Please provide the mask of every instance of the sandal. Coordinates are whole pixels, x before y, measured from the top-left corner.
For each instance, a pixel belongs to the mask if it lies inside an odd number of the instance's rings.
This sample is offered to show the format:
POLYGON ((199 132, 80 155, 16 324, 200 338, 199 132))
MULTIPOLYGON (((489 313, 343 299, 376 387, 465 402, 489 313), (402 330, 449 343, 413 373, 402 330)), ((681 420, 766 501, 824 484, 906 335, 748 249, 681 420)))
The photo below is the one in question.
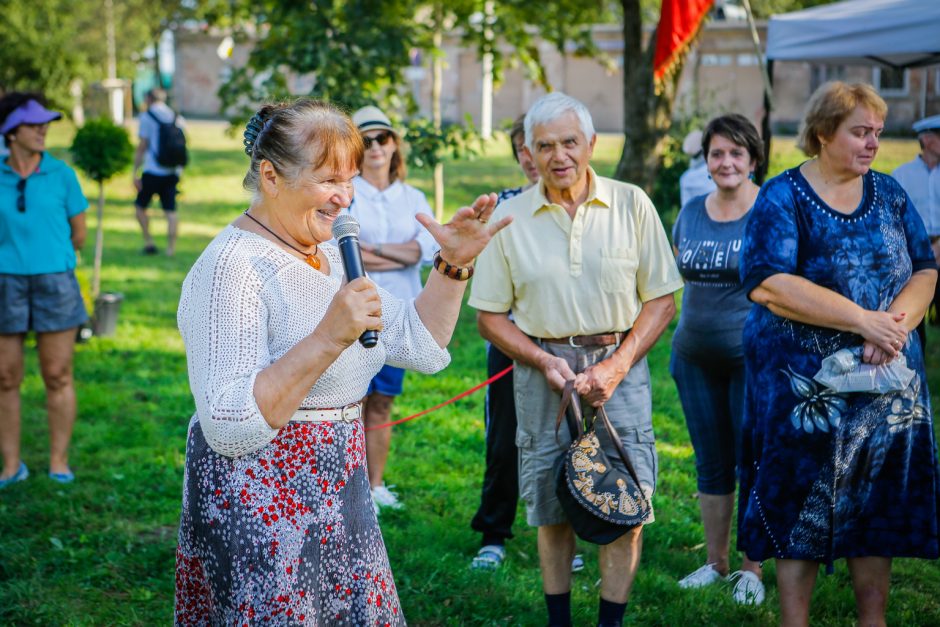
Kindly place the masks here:
POLYGON ((0 489, 5 488, 15 483, 23 481, 27 479, 29 475, 28 468, 22 460, 16 472, 10 477, 6 479, 0 479, 0 489))
POLYGON ((475 570, 494 570, 498 569, 505 558, 505 547, 498 545, 486 545, 481 548, 473 559, 470 567, 475 570))
POLYGON ((54 473, 50 471, 48 475, 50 479, 59 483, 66 484, 74 482, 75 478, 74 474, 70 469, 66 472, 62 473, 54 473))

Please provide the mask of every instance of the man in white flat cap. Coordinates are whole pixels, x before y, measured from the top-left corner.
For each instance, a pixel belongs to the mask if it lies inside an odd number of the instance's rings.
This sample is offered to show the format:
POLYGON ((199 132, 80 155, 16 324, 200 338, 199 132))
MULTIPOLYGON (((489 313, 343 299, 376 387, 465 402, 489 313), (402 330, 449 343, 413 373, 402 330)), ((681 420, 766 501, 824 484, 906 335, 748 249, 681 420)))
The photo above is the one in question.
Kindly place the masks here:
MULTIPOLYGON (((910 197, 925 225, 935 257, 940 263, 940 114, 917 120, 913 125, 922 151, 915 159, 900 166, 892 173, 910 197)), ((940 309, 940 287, 934 297, 932 316, 927 316, 932 320, 932 324, 938 324, 937 313, 940 309)))
POLYGON ((687 134, 683 141, 682 148, 683 152, 690 157, 690 163, 688 168, 681 176, 679 181, 680 189, 680 208, 685 205, 693 198, 709 193, 715 189, 716 185, 709 175, 706 165, 706 160, 703 154, 702 143, 703 131, 696 129, 687 134))

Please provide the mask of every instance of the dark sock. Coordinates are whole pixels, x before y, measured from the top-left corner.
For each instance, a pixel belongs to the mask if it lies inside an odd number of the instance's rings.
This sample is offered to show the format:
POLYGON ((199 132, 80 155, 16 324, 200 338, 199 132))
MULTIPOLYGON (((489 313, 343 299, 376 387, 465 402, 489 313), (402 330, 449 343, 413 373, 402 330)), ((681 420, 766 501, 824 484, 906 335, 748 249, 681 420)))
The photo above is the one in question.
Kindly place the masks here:
POLYGON ((546 594, 544 595, 548 611, 549 619, 548 623, 550 627, 571 627, 571 623, 570 590, 569 592, 558 594, 546 594))
POLYGON ((482 539, 481 546, 490 546, 488 545, 504 546, 505 542, 505 538, 497 536, 488 536, 484 534, 482 539))
POLYGON ((603 598, 600 598, 598 621, 598 627, 621 627, 627 604, 626 602, 622 603, 617 603, 609 601, 603 598))

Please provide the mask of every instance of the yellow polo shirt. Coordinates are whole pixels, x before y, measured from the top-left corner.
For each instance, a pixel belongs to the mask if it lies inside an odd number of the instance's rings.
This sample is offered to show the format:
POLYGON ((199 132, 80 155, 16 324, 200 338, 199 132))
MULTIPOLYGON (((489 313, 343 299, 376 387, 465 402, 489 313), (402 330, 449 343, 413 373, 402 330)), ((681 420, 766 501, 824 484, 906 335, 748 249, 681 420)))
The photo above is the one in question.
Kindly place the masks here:
POLYGON ((637 186, 598 176, 589 168, 590 187, 587 201, 577 208, 574 219, 570 218, 563 207, 547 200, 541 184, 498 205, 493 219, 512 214, 514 222, 498 233, 478 258, 469 304, 478 310, 497 313, 512 311, 516 325, 527 335, 552 338, 603 333, 631 329, 640 311, 642 303, 679 290, 683 285, 671 248, 656 210, 647 195, 637 186))

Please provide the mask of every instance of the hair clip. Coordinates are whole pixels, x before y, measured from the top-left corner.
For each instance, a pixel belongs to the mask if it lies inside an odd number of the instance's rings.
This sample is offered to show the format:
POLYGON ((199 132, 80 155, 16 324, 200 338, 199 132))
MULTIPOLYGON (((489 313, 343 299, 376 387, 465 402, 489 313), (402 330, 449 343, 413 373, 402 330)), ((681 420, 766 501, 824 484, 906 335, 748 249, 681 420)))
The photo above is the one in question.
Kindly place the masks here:
POLYGON ((260 114, 256 112, 247 123, 243 136, 244 152, 249 156, 253 155, 254 146, 261 134, 267 129, 271 122, 271 119, 263 120, 260 114))

